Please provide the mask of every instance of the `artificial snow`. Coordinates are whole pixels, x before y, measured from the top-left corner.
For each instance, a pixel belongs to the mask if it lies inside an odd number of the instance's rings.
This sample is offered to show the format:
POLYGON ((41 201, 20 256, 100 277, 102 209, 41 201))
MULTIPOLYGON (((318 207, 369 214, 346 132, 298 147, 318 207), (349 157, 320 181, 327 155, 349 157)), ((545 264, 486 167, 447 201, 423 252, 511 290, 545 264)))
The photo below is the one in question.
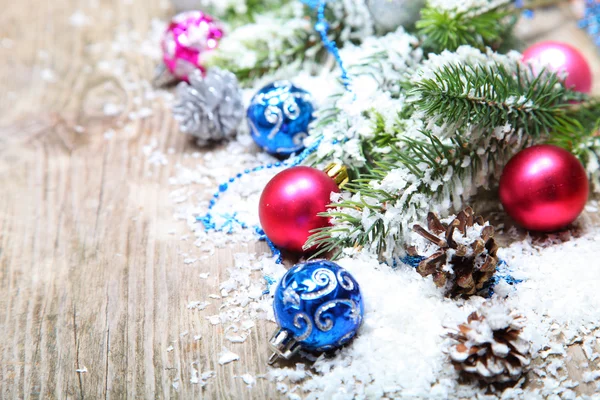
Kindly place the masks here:
POLYGON ((220 365, 224 365, 229 363, 235 361, 239 360, 240 356, 232 352, 225 347, 223 347, 221 352, 218 355, 218 362, 220 365))
POLYGON ((594 381, 600 378, 600 371, 595 371, 593 372, 585 372, 583 375, 583 382, 585 383, 589 383, 594 381))
MULTIPOLYGON (((466 321, 468 315, 480 306, 484 299, 476 296, 467 301, 446 299, 429 278, 423 278, 410 267, 401 264, 395 270, 366 252, 347 251, 339 263, 350 271, 359 283, 365 300, 365 319, 357 337, 348 345, 331 356, 322 356, 299 364, 294 368, 269 368, 266 378, 276 383, 281 396, 289 398, 333 398, 340 399, 398 397, 444 399, 482 397, 486 392, 485 388, 462 382, 446 358, 449 343, 444 337, 450 328, 466 321)), ((527 375, 532 387, 518 385, 497 394, 509 399, 552 397, 571 398, 578 383, 567 378, 567 343, 585 342, 586 353, 594 355, 598 350, 594 333, 600 320, 599 298, 596 288, 600 286, 600 259, 594 255, 600 245, 600 229, 582 224, 582 236, 563 243, 554 239, 544 243, 527 238, 499 251, 499 256, 509 264, 511 276, 525 281, 514 287, 501 282, 496 288, 495 300, 505 300, 507 305, 527 318, 524 334, 531 342, 536 353, 533 365, 536 372, 527 375)), ((207 295, 220 303, 218 314, 204 316, 210 324, 223 327, 225 340, 229 343, 245 342, 258 321, 273 321, 271 300, 264 277, 279 280, 286 270, 268 254, 240 252, 234 255, 234 263, 223 272, 218 289, 227 296, 207 295)), ((239 139, 208 155, 198 155, 197 159, 214 167, 210 168, 199 165, 194 169, 179 167, 171 182, 174 191, 205 185, 205 201, 195 205, 193 196, 176 205, 176 217, 187 221, 195 236, 195 244, 202 252, 256 240, 252 232, 236 226, 232 233, 206 232, 194 217, 204 212, 213 189, 231 174, 231 162, 242 160, 241 167, 258 165, 269 156, 249 153, 243 138, 239 139)), ((277 170, 262 171, 239 183, 233 184, 221 197, 215 212, 226 213, 239 212, 240 220, 255 223, 259 195, 265 183, 277 170)), ((217 357, 219 363, 240 358, 225 347, 217 357)), ((591 364, 583 367, 590 370, 586 376, 594 385, 596 377, 591 364)), ((419 235, 410 237, 427 253, 426 244, 419 235)), ((468 231, 468 236, 478 236, 482 228, 475 226, 468 231)))
POLYGON ((190 383, 203 387, 207 384, 209 379, 214 378, 216 374, 214 371, 207 371, 201 374, 199 370, 194 367, 198 364, 195 362, 190 365, 190 383))
MULTIPOLYGON (((277 383, 281 395, 291 398, 336 398, 341 399, 390 397, 433 398, 441 399, 482 396, 486 390, 475 385, 459 383, 457 374, 447 360, 448 341, 443 338, 449 328, 463 322, 485 299, 474 297, 466 301, 446 299, 429 278, 423 278, 410 267, 401 265, 395 269, 379 263, 373 255, 351 252, 352 256, 339 260, 339 264, 349 270, 360 284, 365 302, 365 322, 354 341, 331 357, 322 356, 311 362, 297 364, 296 368, 270 368, 266 378, 277 383)), ((600 320, 599 299, 595 288, 600 286, 600 259, 593 256, 600 243, 600 230, 589 226, 582 237, 563 243, 541 245, 528 238, 499 251, 500 257, 508 263, 512 276, 525 281, 515 287, 504 284, 497 285, 495 300, 506 299, 506 303, 528 319, 524 334, 531 341, 539 360, 550 360, 537 368, 540 382, 534 389, 516 387, 503 392, 505 398, 522 398, 526 394, 538 398, 559 395, 570 399, 577 384, 567 379, 565 364, 566 342, 559 336, 574 337, 595 331, 600 320)), ((242 341, 257 320, 272 320, 271 298, 262 294, 266 287, 263 275, 279 279, 286 270, 267 254, 238 253, 219 287, 229 295, 223 301, 219 314, 208 317, 211 322, 225 325, 226 339, 231 342, 242 341)), ((235 209, 243 193, 233 187, 221 200, 222 209, 235 209)), ((199 246, 211 242, 213 234, 206 235, 194 224, 199 246)), ((226 236, 229 241, 246 241, 248 237, 241 232, 226 236)), ((219 355, 219 362, 238 356, 225 348, 219 355)), ((245 193, 258 192, 261 182, 245 187, 245 193)), ((250 196, 247 206, 249 214, 257 202, 257 196, 250 196)), ((595 352, 595 340, 587 342, 588 352, 595 352)), ((477 237, 481 227, 472 227, 468 233, 477 237)), ((597 377, 591 371, 585 378, 593 380, 597 377)))
POLYGON ((203 310, 212 303, 205 301, 191 301, 187 306, 188 309, 192 309, 199 310, 199 311, 203 310))
POLYGON ((87 25, 90 24, 90 19, 83 11, 79 10, 77 10, 70 16, 69 21, 70 25, 74 27, 82 27, 87 25))
POLYGON ((248 388, 252 388, 256 383, 256 378, 250 374, 243 374, 245 375, 241 375, 240 377, 247 386, 248 388))
MULTIPOLYGON (((347 249, 339 264, 349 270, 360 284, 365 304, 364 323, 355 339, 331 356, 308 355, 294 366, 269 368, 265 376, 239 375, 250 392, 260 377, 274 382, 281 397, 292 399, 425 398, 485 398, 487 389, 462 382, 446 357, 449 343, 444 337, 448 329, 462 323, 485 300, 477 296, 467 300, 448 300, 435 286, 430 277, 424 279, 411 268, 401 264, 395 269, 381 263, 367 251, 347 249)), ((493 396, 507 399, 530 398, 575 398, 575 390, 581 383, 570 380, 567 370, 568 343, 580 343, 589 363, 579 367, 584 370, 584 383, 595 385, 600 393, 600 373, 593 362, 599 358, 600 284, 600 228, 585 227, 581 237, 562 243, 539 243, 527 238, 499 251, 499 256, 509 264, 511 275, 524 281, 514 287, 500 282, 494 296, 527 318, 524 334, 531 342, 536 353, 533 372, 527 376, 532 385, 519 384, 493 396)), ((333 159, 356 165, 364 163, 357 141, 371 134, 367 112, 376 108, 388 121, 387 131, 394 131, 395 116, 409 100, 400 95, 397 83, 402 79, 424 79, 442 64, 467 60, 494 61, 507 64, 519 56, 515 53, 500 57, 468 48, 431 58, 418 73, 414 68, 423 56, 414 37, 400 30, 381 38, 366 38, 364 46, 346 46, 341 54, 355 76, 353 84, 357 98, 345 94, 336 100, 328 100, 328 96, 335 93, 338 71, 325 71, 315 75, 305 72, 294 75, 294 82, 310 91, 324 108, 334 105, 343 113, 338 121, 323 128, 324 141, 316 155, 332 154, 333 159), (387 55, 372 65, 376 70, 359 71, 364 59, 387 55), (384 83, 374 79, 379 75, 388 78, 384 83), (336 138, 344 143, 332 145, 336 138)), ((240 221, 252 226, 258 224, 257 207, 259 196, 266 183, 279 170, 275 168, 244 176, 223 193, 213 211, 219 226, 229 226, 224 232, 207 232, 195 218, 205 214, 212 195, 220 184, 238 172, 276 161, 273 157, 257 151, 243 123, 237 139, 209 151, 183 153, 184 163, 177 165, 172 151, 163 152, 156 138, 141 149, 150 168, 174 164, 175 172, 169 181, 175 218, 186 222, 192 232, 178 237, 193 242, 202 257, 184 257, 180 263, 199 265, 219 248, 255 242, 258 238, 251 229, 243 230, 240 221)), ((214 299, 209 316, 206 309, 211 303, 204 300, 192 300, 181 306, 205 319, 205 330, 222 331, 225 344, 246 343, 251 334, 256 336, 256 326, 267 323, 269 330, 275 330, 271 295, 276 285, 267 285, 265 277, 277 282, 287 270, 269 254, 238 251, 232 263, 221 274, 201 283, 211 285, 207 292, 190 294, 191 298, 214 299)), ((141 39, 119 26, 110 47, 114 59, 101 61, 97 67, 100 71, 114 74, 123 87, 141 93, 129 104, 105 103, 102 113, 113 118, 123 113, 132 120, 130 125, 104 133, 107 139, 135 128, 133 122, 153 116, 152 101, 157 98, 168 104, 173 98, 169 92, 152 88, 150 82, 138 82, 135 75, 127 70, 126 53, 135 51, 155 60, 160 59, 160 47, 156 45, 164 27, 163 23, 154 20, 150 37, 141 39)), ((425 196, 414 196, 409 210, 390 206, 384 215, 377 215, 392 227, 400 221, 421 220, 414 207, 430 208, 430 199, 425 196)), ((381 189, 392 190, 405 187, 408 193, 418 187, 406 170, 393 170, 379 185, 381 189)), ((175 390, 186 384, 205 386, 217 375, 214 371, 200 372, 197 362, 191 364, 189 378, 171 382, 175 390)), ((442 136, 445 132, 424 116, 403 121, 403 135, 415 139, 423 128, 431 128, 442 136)), ((223 346, 211 364, 226 365, 240 359, 239 355, 223 346)), ((82 12, 76 12, 69 20, 74 26, 83 27, 92 21, 82 12)), ((469 182, 455 181, 449 174, 444 178, 469 195, 469 182)), ((501 141, 513 128, 505 125, 494 130, 493 135, 501 141)), ((372 215, 356 213, 365 228, 376 222, 372 215)), ((449 207, 460 202, 447 194, 437 207, 449 207)), ((87 48, 92 55, 106 52, 105 44, 87 48)), ((428 179, 429 188, 442 190, 443 182, 428 179)), ((598 212, 598 203, 592 200, 586 208, 587 212, 598 212)), ((465 157, 460 166, 467 169, 475 161, 465 157)), ((12 46, 12 40, 5 38, 0 41, 2 47, 12 46)), ((245 90, 244 97, 249 99, 257 87, 245 90)), ((467 181, 490 173, 484 170, 476 176, 467 176, 467 181)), ((435 0, 443 9, 451 0, 435 0)), ((210 273, 201 272, 197 279, 207 280, 210 273)), ((249 62, 247 54, 240 54, 240 63, 249 62)), ((351 17, 360 25, 361 12, 351 17)), ((272 78, 266 77, 255 85, 260 86, 272 78)), ((196 334, 192 340, 200 341, 203 334, 196 334)), ((88 372, 84 366, 77 373, 88 372)), ((356 195, 355 200, 368 201, 356 195)))

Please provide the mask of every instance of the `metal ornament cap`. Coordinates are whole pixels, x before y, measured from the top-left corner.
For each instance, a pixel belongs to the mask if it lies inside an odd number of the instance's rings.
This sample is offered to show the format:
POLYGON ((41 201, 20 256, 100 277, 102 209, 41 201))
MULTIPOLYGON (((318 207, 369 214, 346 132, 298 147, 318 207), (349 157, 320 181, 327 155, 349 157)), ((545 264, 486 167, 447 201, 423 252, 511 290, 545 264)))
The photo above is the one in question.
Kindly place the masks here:
POLYGON ((280 327, 273 337, 270 343, 276 354, 271 361, 278 357, 289 358, 301 348, 305 350, 320 352, 332 350, 345 344, 355 336, 363 321, 364 307, 359 285, 350 273, 335 263, 325 260, 313 260, 293 267, 282 278, 275 292, 273 307, 276 320, 280 327))
POLYGON ((333 179, 337 186, 341 189, 349 182, 349 177, 347 167, 341 164, 331 163, 323 170, 327 175, 333 179))
POLYGON ((284 329, 279 329, 274 333, 269 342, 269 344, 273 352, 272 356, 269 359, 269 365, 273 364, 280 358, 289 359, 300 350, 301 346, 294 338, 292 332, 284 329))

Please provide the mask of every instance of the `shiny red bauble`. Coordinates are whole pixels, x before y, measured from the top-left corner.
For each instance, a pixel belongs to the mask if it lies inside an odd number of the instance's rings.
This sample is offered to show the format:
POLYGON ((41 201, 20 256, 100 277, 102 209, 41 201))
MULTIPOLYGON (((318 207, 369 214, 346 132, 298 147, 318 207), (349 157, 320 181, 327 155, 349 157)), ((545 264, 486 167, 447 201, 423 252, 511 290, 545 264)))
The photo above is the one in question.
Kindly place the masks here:
POLYGON ((584 93, 590 93, 592 86, 592 74, 590 66, 584 56, 575 48, 567 44, 554 41, 545 41, 533 45, 526 50, 521 57, 523 61, 532 64, 535 73, 539 73, 543 67, 555 73, 566 73, 565 86, 573 90, 584 93))
POLYGON ((304 252, 303 247, 310 235, 311 230, 328 226, 330 220, 317 214, 327 211, 327 205, 331 203, 330 199, 331 193, 340 191, 334 180, 324 172, 314 168, 298 166, 283 171, 272 178, 263 191, 259 204, 259 216, 262 227, 268 238, 279 248, 298 253, 304 252))
POLYGON ((548 232, 557 230, 566 226, 574 221, 581 213, 587 201, 589 192, 589 184, 585 169, 576 157, 566 150, 552 145, 538 145, 523 150, 513 157, 504 168, 500 181, 499 195, 505 210, 517 223, 528 230, 548 232))

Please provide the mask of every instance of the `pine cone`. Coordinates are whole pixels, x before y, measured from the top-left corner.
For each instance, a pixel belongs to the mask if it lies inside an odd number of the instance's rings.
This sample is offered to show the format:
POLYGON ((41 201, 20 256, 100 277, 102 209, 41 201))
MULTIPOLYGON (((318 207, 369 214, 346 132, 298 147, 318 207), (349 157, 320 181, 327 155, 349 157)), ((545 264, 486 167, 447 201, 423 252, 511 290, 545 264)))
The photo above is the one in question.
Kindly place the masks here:
MULTIPOLYGON (((498 246, 493 238, 494 228, 486 224, 481 216, 475 217, 473 211, 470 207, 459 213, 449 225, 442 223, 434 213, 429 213, 427 219, 429 232, 419 225, 414 225, 413 230, 438 248, 433 254, 420 262, 417 271, 424 277, 432 275, 435 283, 438 287, 445 288, 447 297, 468 296, 473 295, 482 289, 495 273, 498 262, 497 254, 498 246), (455 238, 454 234, 457 229, 462 235, 455 238), (435 235, 445 234, 443 238, 435 235)), ((408 253, 413 256, 417 256, 419 252, 414 246, 408 249, 408 253)))
POLYGON ((509 311, 506 307, 498 303, 485 303, 480 309, 469 316, 466 324, 459 325, 456 331, 448 334, 448 336, 458 342, 450 348, 449 356, 454 366, 466 376, 490 383, 506 383, 516 381, 526 372, 531 360, 531 343, 522 337, 522 331, 525 324, 525 318, 509 311))
POLYGON ((245 112, 242 101, 242 94, 235 75, 230 72, 216 68, 211 68, 204 78, 199 70, 194 71, 189 77, 189 84, 185 82, 180 83, 177 89, 178 99, 173 108, 174 117, 179 123, 181 131, 195 136, 199 145, 203 146, 213 141, 217 141, 235 136, 237 128, 245 112))

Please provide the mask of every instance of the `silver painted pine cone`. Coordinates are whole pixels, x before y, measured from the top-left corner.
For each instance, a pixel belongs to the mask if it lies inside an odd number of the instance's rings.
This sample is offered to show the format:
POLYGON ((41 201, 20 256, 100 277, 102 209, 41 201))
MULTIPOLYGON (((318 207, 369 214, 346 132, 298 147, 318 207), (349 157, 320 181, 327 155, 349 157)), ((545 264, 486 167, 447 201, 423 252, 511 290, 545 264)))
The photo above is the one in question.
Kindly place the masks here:
POLYGON ((174 117, 179 124, 180 130, 197 138, 198 144, 202 146, 212 142, 234 137, 237 129, 245 113, 242 100, 242 95, 237 79, 233 73, 215 68, 211 68, 204 77, 199 70, 193 72, 189 78, 189 83, 181 82, 176 89, 178 98, 173 108, 174 117))
POLYGON ((489 383, 506 383, 516 381, 527 372, 531 359, 531 343, 523 337, 522 333, 525 323, 525 318, 508 310, 506 306, 501 303, 493 302, 487 302, 477 311, 468 316, 468 322, 460 325, 455 331, 447 335, 455 341, 449 352, 450 358, 455 368, 465 375, 489 383))

